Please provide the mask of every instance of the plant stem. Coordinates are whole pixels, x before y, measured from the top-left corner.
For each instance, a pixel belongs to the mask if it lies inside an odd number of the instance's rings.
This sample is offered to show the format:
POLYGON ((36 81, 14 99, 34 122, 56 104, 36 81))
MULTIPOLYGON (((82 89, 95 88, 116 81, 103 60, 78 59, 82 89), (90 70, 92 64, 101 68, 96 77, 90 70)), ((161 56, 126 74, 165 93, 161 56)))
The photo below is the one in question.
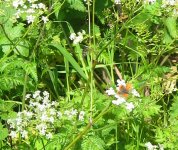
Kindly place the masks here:
MULTIPOLYGON (((105 107, 101 113, 93 120, 92 125, 91 122, 89 122, 83 131, 77 136, 76 137, 64 150, 68 150, 70 148, 81 138, 82 138, 83 135, 87 133, 93 124, 97 122, 100 118, 101 117, 109 111, 111 110, 109 109, 108 109, 110 105, 110 102, 109 105, 105 107)), ((112 107, 111 108, 112 110, 112 107)))

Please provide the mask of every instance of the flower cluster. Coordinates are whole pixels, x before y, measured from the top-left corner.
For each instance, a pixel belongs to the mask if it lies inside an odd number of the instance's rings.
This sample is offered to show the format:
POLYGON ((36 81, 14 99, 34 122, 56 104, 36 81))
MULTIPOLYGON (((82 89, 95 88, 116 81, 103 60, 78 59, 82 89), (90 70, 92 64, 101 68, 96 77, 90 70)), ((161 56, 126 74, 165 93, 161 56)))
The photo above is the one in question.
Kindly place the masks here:
POLYGON ((114 3, 117 4, 121 4, 121 0, 114 0, 114 3))
POLYGON ((159 146, 155 145, 153 145, 149 142, 146 142, 148 143, 145 143, 145 147, 149 150, 159 150, 157 149, 161 150, 165 150, 164 149, 163 147, 160 143, 159 146))
POLYGON ((162 3, 162 8, 167 12, 165 13, 169 12, 167 13, 171 12, 173 16, 178 16, 178 8, 177 10, 178 6, 178 1, 176 0, 163 0, 162 3))
POLYGON ((127 86, 130 84, 125 84, 127 83, 123 80, 117 80, 117 84, 116 93, 115 91, 112 87, 108 90, 106 90, 106 92, 109 96, 113 95, 116 99, 111 102, 115 105, 118 105, 125 104, 125 108, 129 111, 131 112, 135 107, 133 103, 134 102, 126 102, 127 95, 130 94, 131 94, 136 97, 140 97, 140 95, 135 89, 130 86, 127 86))
POLYGON ((82 32, 78 32, 77 35, 75 33, 71 33, 70 38, 69 36, 70 40, 73 40, 73 44, 75 45, 82 42, 83 40, 83 35, 87 34, 86 33, 83 29, 82 32))
MULTIPOLYGON (((162 9, 163 7, 163 12, 166 12, 166 14, 169 13, 171 13, 171 15, 176 16, 178 15, 178 10, 177 9, 178 5, 178 1, 176 0, 162 0, 161 7, 162 9)), ((137 2, 141 2, 140 1, 144 3, 142 4, 147 4, 151 5, 156 3, 158 1, 154 0, 137 0, 137 2)))
POLYGON ((33 23, 40 15, 41 17, 41 19, 45 24, 48 20, 48 18, 42 14, 45 14, 47 12, 47 8, 44 3, 38 2, 40 3, 36 2, 39 0, 13 0, 12 3, 12 5, 16 11, 16 13, 14 15, 14 19, 16 22, 18 18, 22 18, 26 20, 28 24, 33 23))
POLYGON ((10 127, 11 131, 9 135, 13 138, 19 138, 19 135, 23 138, 27 139, 29 134, 33 134, 43 136, 47 138, 47 139, 51 139, 53 135, 54 134, 52 134, 55 128, 55 121, 63 120, 63 122, 66 118, 67 120, 71 120, 71 122, 75 122, 71 119, 76 119, 77 115, 79 115, 77 120, 83 121, 85 112, 84 111, 78 112, 76 109, 66 110, 62 112, 58 110, 59 103, 55 101, 50 101, 49 98, 49 94, 47 91, 41 92, 42 91, 37 91, 33 94, 27 94, 26 96, 26 100, 29 100, 29 105, 28 109, 17 113, 17 117, 12 119, 8 119, 7 123, 11 126, 10 127))

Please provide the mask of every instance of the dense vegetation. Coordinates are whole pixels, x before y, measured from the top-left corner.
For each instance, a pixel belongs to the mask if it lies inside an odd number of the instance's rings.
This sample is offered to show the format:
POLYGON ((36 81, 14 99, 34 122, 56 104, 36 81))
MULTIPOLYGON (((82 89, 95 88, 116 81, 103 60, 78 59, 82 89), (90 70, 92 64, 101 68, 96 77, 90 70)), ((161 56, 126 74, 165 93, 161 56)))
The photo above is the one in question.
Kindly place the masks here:
POLYGON ((0 0, 0 149, 5 150, 11 149, 24 150, 28 149, 33 150, 65 150, 69 149, 84 150, 138 150, 147 149, 149 150, 178 149, 178 95, 177 88, 178 70, 177 72, 178 60, 178 0, 172 0, 52 0, 0 0))

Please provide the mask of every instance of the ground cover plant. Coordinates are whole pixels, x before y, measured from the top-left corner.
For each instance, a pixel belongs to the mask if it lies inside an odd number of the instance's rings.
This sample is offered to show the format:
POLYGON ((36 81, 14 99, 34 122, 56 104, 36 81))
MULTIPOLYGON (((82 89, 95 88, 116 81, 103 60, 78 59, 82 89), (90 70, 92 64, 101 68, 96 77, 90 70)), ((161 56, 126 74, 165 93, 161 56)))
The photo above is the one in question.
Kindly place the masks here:
POLYGON ((177 69, 178 63, 178 0, 40 0, 0 0, 0 149, 5 150, 24 150, 28 149, 33 150, 142 150, 174 150, 178 149, 178 99, 177 84, 178 74, 177 69))

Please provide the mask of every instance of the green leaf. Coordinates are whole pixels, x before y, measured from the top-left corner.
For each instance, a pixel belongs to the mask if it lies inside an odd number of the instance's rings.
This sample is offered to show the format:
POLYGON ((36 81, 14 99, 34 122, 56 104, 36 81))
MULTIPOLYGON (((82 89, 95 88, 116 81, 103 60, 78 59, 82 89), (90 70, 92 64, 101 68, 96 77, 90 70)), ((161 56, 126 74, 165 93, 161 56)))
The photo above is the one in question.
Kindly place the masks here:
POLYGON ((0 134, 1 132, 0 137, 0 141, 5 139, 8 135, 8 131, 7 128, 3 128, 2 124, 0 122, 0 134))
POLYGON ((100 138, 96 136, 90 136, 92 137, 87 137, 82 143, 82 150, 105 150, 105 145, 104 141, 100 138))
POLYGON ((15 49, 15 52, 17 52, 17 54, 21 53, 19 54, 25 57, 28 57, 29 55, 29 50, 28 45, 26 41, 22 41, 22 43, 21 41, 17 47, 18 51, 18 53, 15 49))
POLYGON ((81 0, 68 0, 69 5, 70 3, 70 8, 72 8, 72 9, 84 12, 86 12, 86 8, 81 0))
POLYGON ((165 27, 164 32, 163 43, 168 44, 172 43, 173 41, 173 40, 170 35, 166 29, 165 27))
POLYGON ((170 109, 171 110, 169 114, 170 116, 170 122, 173 123, 171 122, 176 121, 178 125, 177 117, 178 119, 178 96, 175 96, 173 100, 174 100, 174 101, 170 109))
POLYGON ((85 74, 82 69, 76 61, 68 51, 60 45, 58 44, 52 44, 54 45, 50 45, 58 49, 63 55, 71 64, 78 73, 86 80, 87 80, 87 78, 85 74))
POLYGON ((176 23, 177 17, 167 17, 169 18, 165 18, 164 21, 165 26, 166 26, 169 33, 172 38, 177 38, 178 37, 177 34, 176 29, 177 31, 176 27, 176 23))

